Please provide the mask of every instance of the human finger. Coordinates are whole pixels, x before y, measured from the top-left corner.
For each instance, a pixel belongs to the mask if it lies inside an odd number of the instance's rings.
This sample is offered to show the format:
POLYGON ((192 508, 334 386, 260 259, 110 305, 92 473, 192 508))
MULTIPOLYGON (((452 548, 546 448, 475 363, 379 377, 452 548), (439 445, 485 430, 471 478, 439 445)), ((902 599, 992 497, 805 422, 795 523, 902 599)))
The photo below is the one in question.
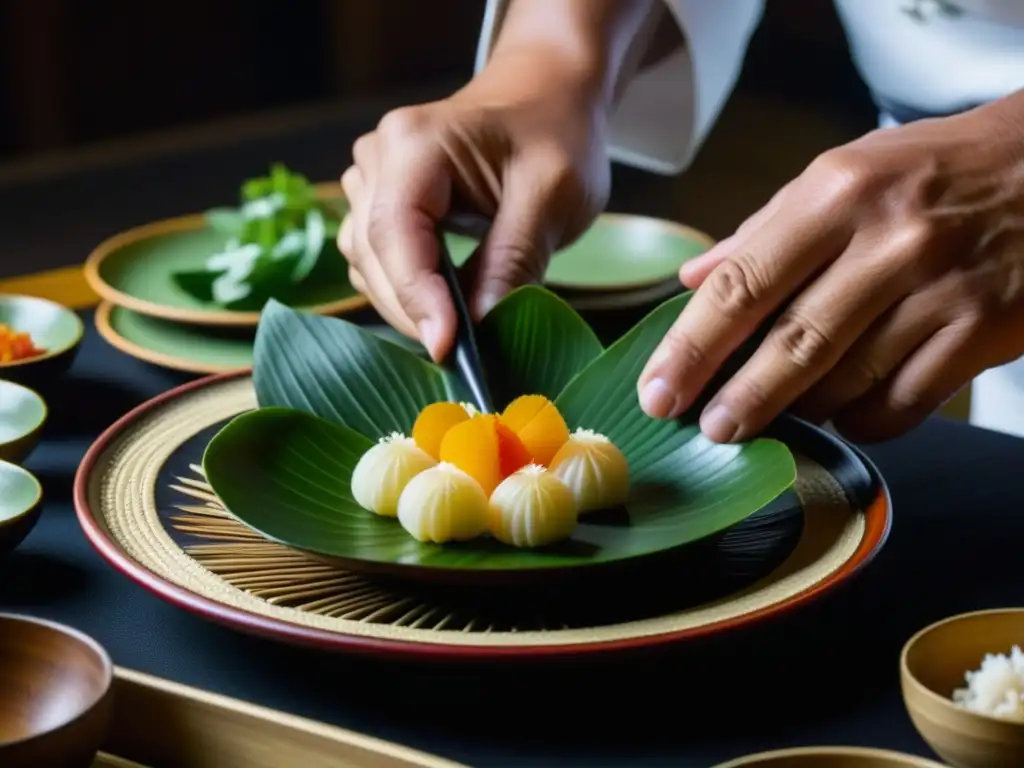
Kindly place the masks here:
POLYGON ((366 295, 368 294, 368 287, 366 282, 362 275, 356 267, 349 267, 348 274, 348 278, 350 283, 355 290, 361 294, 366 295))
POLYGON ((744 365, 715 395, 702 414, 700 422, 702 431, 714 441, 725 442, 747 439, 757 434, 795 400, 828 373, 855 343, 887 310, 912 291, 916 257, 925 243, 915 230, 907 230, 908 234, 890 233, 884 238, 885 247, 880 247, 879 238, 871 232, 854 237, 845 252, 799 294, 773 325, 758 348, 744 365))
MULTIPOLYGON (((448 210, 451 197, 450 171, 443 148, 433 139, 418 112, 401 110, 393 113, 382 122, 373 200, 368 212, 367 229, 368 245, 375 254, 403 312, 417 328, 420 339, 435 361, 444 358, 453 344, 456 325, 454 305, 445 282, 438 270, 438 248, 436 225, 448 210)), ((363 274, 372 283, 371 275, 363 274)))
POLYGON ((928 340, 902 364, 890 378, 833 418, 835 429, 854 442, 877 442, 898 436, 918 425, 950 399, 981 370, 988 366, 982 346, 977 343, 976 331, 968 322, 946 326, 928 340))
POLYGON ((362 176, 358 167, 353 165, 346 169, 341 178, 341 184, 349 209, 341 224, 337 238, 337 244, 340 252, 351 264, 357 257, 355 253, 355 218, 352 213, 353 206, 357 204, 362 194, 363 186, 362 176))
POLYGON ((731 254, 742 248, 746 240, 768 222, 781 205, 782 196, 790 186, 787 185, 780 190, 763 206, 742 222, 734 234, 716 244, 706 252, 684 263, 679 272, 679 279, 684 286, 692 290, 698 288, 712 271, 731 254))
POLYGON ((674 418, 691 406, 729 356, 795 291, 826 264, 842 253, 850 238, 849 228, 840 222, 838 226, 804 206, 797 205, 771 218, 741 250, 731 254, 718 265, 696 292, 649 360, 638 382, 639 403, 647 414, 656 418, 674 418))
POLYGON ((404 313, 391 285, 367 239, 367 220, 372 198, 372 188, 368 190, 359 167, 353 166, 341 177, 350 205, 349 211, 339 232, 339 245, 350 264, 349 274, 353 287, 368 298, 382 318, 397 330, 414 338, 418 338, 417 328, 404 313))
POLYGON ((558 222, 573 194, 569 187, 573 182, 567 170, 538 159, 517 164, 508 173, 497 213, 484 241, 466 266, 469 276, 471 312, 479 320, 502 298, 518 286, 542 282, 550 257, 565 229, 558 222))
POLYGON ((947 299, 942 290, 934 289, 910 295, 889 310, 864 334, 856 341, 839 362, 816 384, 797 400, 792 410, 797 415, 813 423, 823 423, 887 380, 900 365, 946 324, 947 299))
POLYGON ((377 160, 378 156, 378 138, 376 132, 371 132, 362 135, 355 140, 352 148, 353 160, 353 164, 358 167, 364 174, 369 175, 376 171, 378 164, 377 160))

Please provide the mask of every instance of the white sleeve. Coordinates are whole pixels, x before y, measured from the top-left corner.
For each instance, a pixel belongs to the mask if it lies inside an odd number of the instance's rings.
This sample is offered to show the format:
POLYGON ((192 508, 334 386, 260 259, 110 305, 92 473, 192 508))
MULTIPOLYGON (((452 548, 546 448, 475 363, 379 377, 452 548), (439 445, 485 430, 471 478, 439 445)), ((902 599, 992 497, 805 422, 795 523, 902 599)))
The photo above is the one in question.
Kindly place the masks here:
MULTIPOLYGON (((749 40, 763 14, 764 0, 663 0, 683 33, 685 45, 652 66, 636 72, 621 89, 611 119, 611 158, 627 165, 666 175, 677 174, 686 169, 712 127, 734 86, 742 66, 749 40)), ((488 0, 475 65, 479 72, 487 62, 511 0, 488 0)))

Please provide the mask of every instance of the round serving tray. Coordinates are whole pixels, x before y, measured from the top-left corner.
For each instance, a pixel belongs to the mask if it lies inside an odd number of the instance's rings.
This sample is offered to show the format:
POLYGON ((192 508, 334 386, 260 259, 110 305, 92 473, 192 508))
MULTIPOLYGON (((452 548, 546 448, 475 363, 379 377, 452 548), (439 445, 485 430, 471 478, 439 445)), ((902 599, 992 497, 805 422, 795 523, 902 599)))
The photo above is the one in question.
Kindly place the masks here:
POLYGON ((116 568, 160 597, 204 617, 247 632, 326 649, 423 658, 480 659, 574 655, 665 645, 733 629, 791 610, 847 581, 876 555, 887 537, 892 513, 883 478, 864 456, 832 435, 794 419, 781 419, 772 429, 797 455, 798 479, 792 491, 723 536, 707 541, 700 556, 687 558, 652 575, 572 594, 459 589, 438 585, 397 582, 351 572, 264 538, 231 518, 202 476, 201 458, 207 442, 228 419, 257 405, 249 373, 204 378, 172 390, 133 410, 105 432, 87 453, 74 482, 78 518, 90 542, 116 568))

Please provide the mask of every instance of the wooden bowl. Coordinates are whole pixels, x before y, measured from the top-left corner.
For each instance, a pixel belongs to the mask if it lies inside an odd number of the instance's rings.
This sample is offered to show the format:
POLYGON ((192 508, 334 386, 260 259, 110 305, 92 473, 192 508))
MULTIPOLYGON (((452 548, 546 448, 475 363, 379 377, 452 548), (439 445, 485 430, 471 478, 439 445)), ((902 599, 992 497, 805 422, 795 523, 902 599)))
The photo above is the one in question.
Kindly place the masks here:
POLYGON ((10 381, 0 380, 0 460, 15 463, 21 463, 37 445, 48 414, 45 402, 39 394, 28 388, 10 381))
POLYGON ((1009 653, 1013 644, 1024 645, 1024 609, 1003 609, 978 612, 952 617, 927 627, 909 640, 902 651, 900 662, 901 685, 905 704, 917 730, 932 749, 954 768, 1019 768, 1024 765, 1024 723, 1010 721, 965 710, 955 705, 951 699, 954 689, 966 687, 965 671, 978 669, 985 655, 991 653, 1009 653))
POLYGON ((4 461, 0 461, 0 556, 17 547, 33 529, 41 513, 42 503, 42 490, 39 482, 32 474, 18 466, 4 461))
POLYGON ((938 763, 922 758, 905 754, 881 750, 851 747, 812 747, 791 749, 761 753, 744 757, 718 766, 715 768, 944 768, 938 763))
POLYGON ((5 768, 24 768, 44 766, 75 768, 89 766, 106 736, 111 713, 113 665, 105 650, 92 639, 74 629, 51 622, 23 616, 0 614, 0 764, 5 768))
POLYGON ((49 383, 65 372, 72 364, 84 334, 84 324, 75 312, 59 304, 35 297, 0 293, 0 322, 19 332, 28 332, 36 346, 46 350, 41 355, 23 360, 7 363, 0 363, 0 378, 39 387, 49 383))

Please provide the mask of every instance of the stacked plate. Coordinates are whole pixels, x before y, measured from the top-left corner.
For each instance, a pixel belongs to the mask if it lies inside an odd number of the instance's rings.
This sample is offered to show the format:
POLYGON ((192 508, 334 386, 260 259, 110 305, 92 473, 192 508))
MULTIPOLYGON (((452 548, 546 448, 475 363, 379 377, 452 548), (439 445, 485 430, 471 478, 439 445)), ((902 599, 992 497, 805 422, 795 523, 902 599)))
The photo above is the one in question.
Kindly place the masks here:
MULTIPOLYGON (((171 369, 200 374, 227 373, 251 367, 258 312, 227 310, 201 302, 178 287, 171 275, 200 268, 224 247, 226 236, 212 228, 203 215, 190 215, 140 226, 108 239, 91 254, 84 270, 90 285, 103 300, 96 313, 97 329, 109 343, 131 356, 171 369)), ((547 273, 547 283, 579 311, 590 314, 648 307, 680 291, 677 273, 682 263, 708 249, 712 241, 707 235, 676 223, 651 218, 605 213, 577 242, 555 256, 547 273)), ((312 274, 300 285, 286 303, 318 314, 341 315, 368 309, 368 302, 349 285, 345 262, 332 243, 312 274)), ((465 262, 477 244, 471 239, 452 235, 449 244, 455 261, 465 262)), ((320 185, 321 194, 345 208, 334 183, 320 185)), ((397 334, 380 325, 376 330, 396 341, 397 334)), ((367 322, 380 322, 371 312, 367 322)))

